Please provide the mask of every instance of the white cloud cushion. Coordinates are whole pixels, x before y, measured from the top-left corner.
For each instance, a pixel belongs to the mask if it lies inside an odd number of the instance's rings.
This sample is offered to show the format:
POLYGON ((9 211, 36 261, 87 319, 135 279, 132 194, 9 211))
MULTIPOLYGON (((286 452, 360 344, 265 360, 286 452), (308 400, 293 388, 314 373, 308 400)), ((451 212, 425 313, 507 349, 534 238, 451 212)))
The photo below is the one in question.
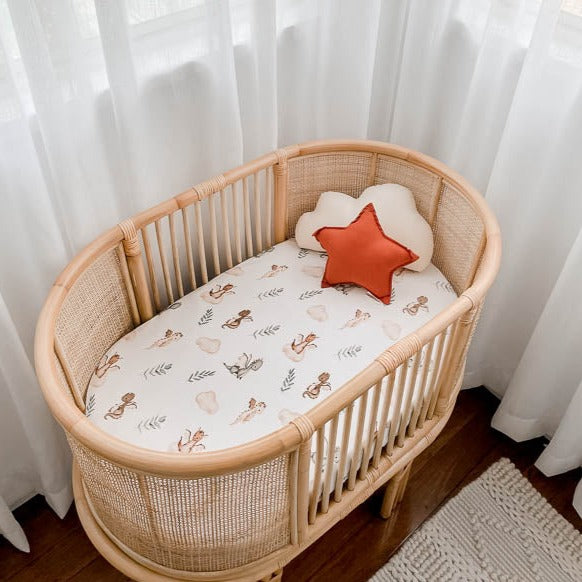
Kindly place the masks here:
POLYGON ((419 272, 424 270, 430 263, 433 252, 433 236, 431 228, 417 210, 413 196, 408 188, 397 184, 383 184, 369 187, 357 199, 342 193, 330 191, 322 193, 314 210, 303 214, 296 224, 295 233, 296 243, 303 248, 318 251, 324 250, 312 234, 324 226, 346 226, 353 221, 367 204, 372 202, 384 233, 413 251, 420 258, 405 268, 419 272))

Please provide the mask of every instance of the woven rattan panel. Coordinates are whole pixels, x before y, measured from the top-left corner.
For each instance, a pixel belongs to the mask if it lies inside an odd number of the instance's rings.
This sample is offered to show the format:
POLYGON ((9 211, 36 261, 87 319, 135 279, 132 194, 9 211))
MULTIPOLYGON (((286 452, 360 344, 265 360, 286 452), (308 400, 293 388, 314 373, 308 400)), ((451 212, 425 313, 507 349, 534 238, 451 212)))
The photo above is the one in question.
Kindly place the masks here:
POLYGON ((293 237, 296 223, 301 214, 313 210, 321 193, 325 191, 338 191, 357 198, 370 183, 370 171, 373 154, 365 152, 340 152, 332 153, 318 154, 294 158, 289 161, 288 204, 288 222, 289 236, 293 237))
POLYGON ((66 362, 64 364, 68 369, 78 393, 84 397, 89 379, 100 358, 115 341, 130 331, 133 327, 129 305, 129 299, 121 273, 119 259, 115 248, 105 253, 86 269, 74 284, 64 300, 56 325, 56 338, 60 345, 66 362))
POLYGON ((88 496, 101 522, 120 541, 138 554, 163 566, 178 570, 200 572, 223 570, 243 565, 277 550, 290 542, 289 521, 288 475, 289 465, 288 456, 280 457, 262 465, 233 474, 199 479, 175 479, 146 475, 138 475, 107 462, 69 437, 69 439, 79 465, 88 496))
POLYGON ((156 547, 153 538, 153 530, 148 519, 146 500, 143 494, 139 475, 110 463, 82 445, 69 435, 66 435, 79 467, 88 496, 96 512, 103 523, 118 539, 131 548, 139 548, 145 545, 156 547))
POLYGON ((73 402, 75 402, 71 387, 69 385, 62 367, 59 360, 55 354, 55 365, 59 382, 58 381, 59 386, 62 390, 64 392, 70 397, 73 402))
POLYGON ((471 284, 482 255, 484 244, 484 226, 478 213, 469 200, 457 190, 445 182, 439 202, 433 227, 435 247, 432 262, 438 267, 453 286, 457 294, 461 293, 471 284))
POLYGON ((167 558, 173 568, 200 571, 221 570, 240 566, 274 551, 289 543, 288 457, 284 456, 260 466, 233 474, 195 480, 178 480, 147 477, 146 484, 152 506, 152 517, 162 546, 167 549, 167 558))
POLYGON ((384 155, 378 155, 374 184, 391 183, 400 184, 410 189, 414 196, 419 213, 431 224, 433 219, 441 183, 440 177, 430 171, 402 160, 384 155))

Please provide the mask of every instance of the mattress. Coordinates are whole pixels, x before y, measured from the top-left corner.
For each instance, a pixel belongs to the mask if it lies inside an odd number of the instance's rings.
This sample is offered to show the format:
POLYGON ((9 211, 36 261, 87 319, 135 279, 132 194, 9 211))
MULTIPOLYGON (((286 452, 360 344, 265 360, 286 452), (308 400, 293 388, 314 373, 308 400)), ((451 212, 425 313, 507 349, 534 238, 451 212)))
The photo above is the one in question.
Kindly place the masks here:
MULTIPOLYGON (((269 249, 227 271, 183 298, 115 343, 100 360, 89 383, 86 398, 86 414, 97 427, 122 440, 143 448, 187 454, 233 447, 267 435, 324 400, 374 360, 382 352, 399 339, 422 325, 457 298, 443 274, 432 264, 420 274, 403 269, 394 274, 391 304, 385 305, 360 287, 345 285, 322 289, 320 283, 326 260, 326 254, 300 249, 292 238, 269 249)), ((340 424, 337 441, 341 443, 342 428, 340 424)), ((415 386, 409 387, 419 399, 415 386)))

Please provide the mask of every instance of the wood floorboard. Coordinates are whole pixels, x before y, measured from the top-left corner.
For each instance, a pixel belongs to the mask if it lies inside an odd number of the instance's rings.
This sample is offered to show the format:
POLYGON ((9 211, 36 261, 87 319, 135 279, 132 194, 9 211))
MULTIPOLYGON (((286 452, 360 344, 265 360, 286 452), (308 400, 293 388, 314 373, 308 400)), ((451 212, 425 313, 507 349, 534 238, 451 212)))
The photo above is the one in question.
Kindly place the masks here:
POLYGON ((69 580, 93 560, 96 556, 96 551, 87 537, 80 529, 72 531, 58 542, 52 549, 34 561, 28 566, 9 579, 12 582, 24 582, 37 581, 48 582, 69 580))
POLYGON ((127 577, 113 568, 104 559, 99 556, 97 556, 86 566, 73 576, 67 579, 69 582, 93 582, 97 581, 102 582, 131 582, 131 579, 127 577))
POLYGON ((6 580, 12 577, 22 570, 30 568, 33 563, 41 559, 53 548, 61 543, 62 539, 72 534, 86 537, 79 522, 75 510, 71 509, 63 520, 59 519, 46 503, 43 497, 37 496, 15 511, 15 516, 17 520, 23 527, 27 536, 31 550, 29 554, 15 550, 4 538, 0 536, 0 580, 6 580))
MULTIPOLYGON (((582 530, 582 520, 571 505, 574 490, 582 475, 581 469, 550 478, 545 477, 534 465, 545 444, 544 438, 517 444, 490 428, 490 420, 499 401, 482 388, 461 393, 450 421, 434 443, 414 461, 405 497, 389 521, 378 517, 383 491, 377 492, 288 565, 284 571, 284 582, 364 582, 393 555, 407 538, 444 503, 501 457, 509 457, 555 509, 577 528, 582 530)), ((58 519, 41 497, 35 497, 14 513, 27 534, 31 547, 31 554, 20 553, 0 537, 0 580, 46 582, 125 582, 129 579, 113 569, 94 549, 82 530, 73 507, 64 520, 58 519)))

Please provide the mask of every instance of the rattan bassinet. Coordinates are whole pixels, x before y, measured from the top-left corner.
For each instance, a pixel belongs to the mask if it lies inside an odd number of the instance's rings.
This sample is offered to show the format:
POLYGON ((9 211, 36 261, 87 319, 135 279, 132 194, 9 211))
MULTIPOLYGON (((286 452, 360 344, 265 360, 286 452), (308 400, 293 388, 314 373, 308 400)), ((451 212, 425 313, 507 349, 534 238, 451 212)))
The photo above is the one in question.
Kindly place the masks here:
MULTIPOLYGON (((368 141, 319 141, 283 148, 196 186, 113 227, 82 251, 67 267, 54 284, 39 319, 35 345, 37 374, 51 411, 65 431, 74 455, 73 485, 78 513, 89 538, 108 561, 136 580, 280 580, 284 566, 378 488, 387 485, 381 512, 386 519, 402 496, 413 459, 435 439, 450 416, 461 383, 467 351, 485 295, 498 270, 501 248, 498 224, 481 196, 459 175, 434 159, 398 146, 368 141), (305 414, 266 437, 229 449, 184 456, 139 448, 108 435, 91 423, 84 414, 86 386, 100 357, 115 341, 203 282, 273 244, 292 236, 298 216, 314 207, 320 192, 333 189, 357 197, 367 186, 389 182, 402 184, 413 192, 419 212, 432 226, 435 244, 433 260, 459 296, 447 309, 384 351, 372 364, 305 414), (335 439, 341 413, 368 462, 355 466, 346 482, 330 488, 331 462, 322 465, 325 433, 335 439), (409 381, 426 383, 425 397, 417 402, 402 401, 407 368, 409 381), (436 369, 428 386, 426 372, 419 372, 419 360, 435 354, 436 369), (395 403, 402 412, 399 422, 386 427, 387 405, 395 403), (371 402, 372 418, 352 413, 356 400, 371 402), (376 429, 389 434, 386 444, 372 438, 376 429), (313 476, 319 487, 309 488, 312 466, 324 467, 313 476), (318 463, 311 464, 312 440, 318 463)), ((347 437, 338 443, 341 463, 345 461, 347 437)))

